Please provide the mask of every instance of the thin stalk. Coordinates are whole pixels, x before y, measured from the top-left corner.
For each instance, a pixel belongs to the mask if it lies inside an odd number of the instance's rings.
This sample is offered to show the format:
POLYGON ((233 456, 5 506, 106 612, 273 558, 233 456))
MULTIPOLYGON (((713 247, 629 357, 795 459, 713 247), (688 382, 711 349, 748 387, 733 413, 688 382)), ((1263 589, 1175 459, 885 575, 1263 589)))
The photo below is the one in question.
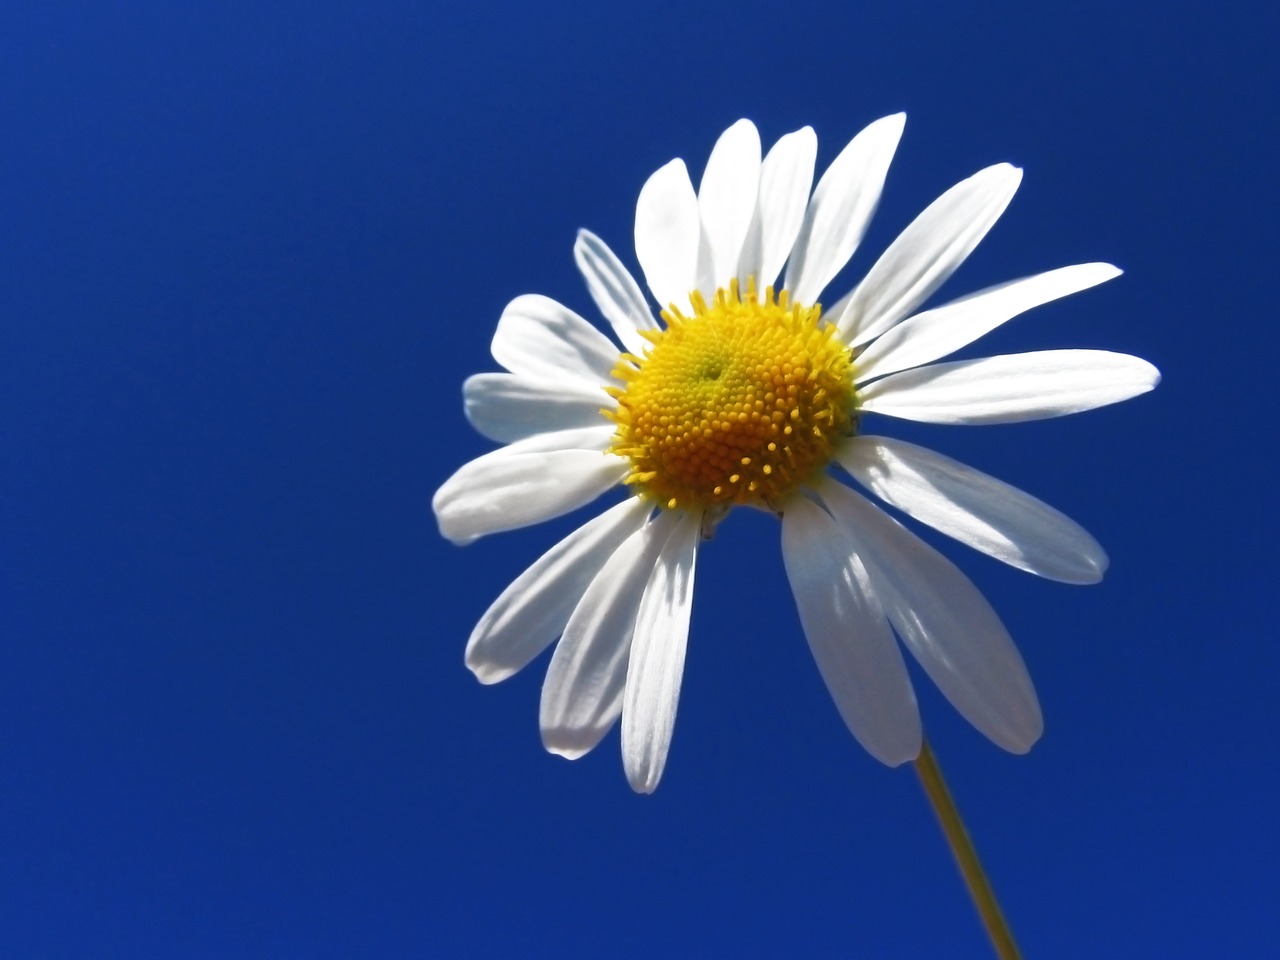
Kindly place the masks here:
POLYGON ((1021 960, 1021 956, 957 808, 930 747, 926 739, 915 763, 915 768, 948 842, 955 860, 998 957, 1002 960, 1021 960))

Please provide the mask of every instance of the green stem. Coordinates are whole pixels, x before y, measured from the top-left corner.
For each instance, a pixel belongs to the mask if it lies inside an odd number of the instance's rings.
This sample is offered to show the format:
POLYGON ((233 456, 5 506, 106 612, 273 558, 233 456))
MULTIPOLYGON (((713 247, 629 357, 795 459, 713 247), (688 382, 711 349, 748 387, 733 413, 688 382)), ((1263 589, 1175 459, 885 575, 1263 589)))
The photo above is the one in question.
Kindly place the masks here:
POLYGON ((1021 956, 957 808, 927 741, 922 741, 921 751, 915 763, 915 768, 941 826, 963 878, 997 955, 1000 960, 1021 960, 1021 956))

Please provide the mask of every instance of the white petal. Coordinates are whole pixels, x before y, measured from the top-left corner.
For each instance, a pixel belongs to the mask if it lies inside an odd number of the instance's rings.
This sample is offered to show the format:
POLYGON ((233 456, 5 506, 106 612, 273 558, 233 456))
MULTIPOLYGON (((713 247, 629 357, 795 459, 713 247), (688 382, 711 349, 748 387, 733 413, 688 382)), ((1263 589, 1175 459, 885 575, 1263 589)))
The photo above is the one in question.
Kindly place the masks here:
POLYGON ((595 426, 583 427, 541 433, 527 437, 484 455, 480 459, 501 457, 527 453, 569 450, 593 450, 602 452, 608 448, 615 428, 610 424, 600 424, 595 426))
POLYGON ((858 436, 837 448, 836 459, 861 483, 887 502, 940 531, 1013 566, 1060 582, 1084 584, 1100 581, 1108 563, 1104 550, 1088 532, 1057 510, 1017 488, 942 455, 904 441, 872 436, 858 436))
POLYGON ((602 452, 613 434, 611 424, 602 427, 538 434, 472 460, 459 469, 436 491, 432 504, 442 535, 458 544, 467 544, 484 535, 531 525, 571 511, 586 504, 623 479, 629 466, 625 459, 602 452))
POLYGON ((649 287, 659 305, 664 309, 672 303, 685 310, 689 295, 697 283, 700 240, 700 222, 697 199, 683 161, 677 158, 656 171, 645 183, 638 198, 635 225, 635 244, 637 256, 649 287))
POLYGON ((604 563, 632 533, 639 529, 652 508, 637 498, 630 498, 584 524, 541 556, 507 587, 481 618, 472 633, 466 649, 466 664, 483 684, 497 683, 523 668, 563 631, 571 613, 604 563))
POLYGON ((639 357, 648 343, 637 332, 656 328, 657 324, 640 288, 628 270, 599 237, 584 229, 579 231, 574 250, 575 261, 587 284, 590 293, 604 317, 608 320, 625 349, 639 357))
POLYGON ((749 230, 738 271, 741 290, 746 291, 748 278, 754 276, 759 290, 774 284, 794 245, 802 224, 813 178, 817 146, 816 134, 809 126, 779 138, 763 160, 756 215, 749 230))
POLYGON ((832 305, 823 304, 823 319, 826 323, 834 325, 839 317, 843 316, 857 289, 848 292, 832 305))
POLYGON ((669 537, 677 515, 664 511, 653 521, 631 535, 598 570, 565 627, 564 634, 554 652, 541 693, 540 726, 543 743, 547 750, 570 759, 580 758, 596 746, 621 713, 623 692, 637 612, 661 549, 669 537))
POLYGON ((756 207, 761 170, 761 143, 757 129, 749 120, 741 119, 726 130, 717 141, 708 160, 699 189, 698 200, 703 236, 709 248, 713 281, 718 286, 728 286, 729 279, 737 275, 738 262, 756 207))
POLYGON ((1151 390, 1159 382, 1160 374, 1148 361, 1128 355, 1095 350, 1052 350, 930 365, 890 375, 859 389, 862 410, 913 420, 953 424, 984 424, 1017 422, 1071 414, 1118 402, 1151 390))
POLYGON ((540 433, 601 425, 604 421, 602 410, 616 407, 616 400, 601 389, 576 380, 563 379, 559 381, 537 380, 506 373, 483 373, 470 376, 464 383, 465 414, 479 433, 492 440, 507 443, 540 433))
POLYGON ((927 299, 964 261, 1007 207, 1021 180, 1022 170, 1005 163, 986 168, 951 188, 924 210, 897 238, 867 273, 837 324, 844 339, 854 345, 864 343, 891 327, 927 299))
POLYGON ((997 285, 904 320, 871 343, 857 359, 857 371, 860 381, 921 365, 951 354, 1025 311, 1116 277, 1122 272, 1111 264, 1089 263, 1065 267, 997 285))
POLYGON ((976 728, 1006 750, 1026 753, 1044 731, 1041 710, 1025 665, 1001 621, 978 590, 953 564, 868 501, 830 478, 821 485, 820 495, 853 541, 869 569, 877 594, 896 632, 944 695, 976 728))
POLYGON ((552 299, 537 294, 519 296, 508 305, 500 319, 491 346, 492 355, 507 370, 530 378, 560 380, 569 377, 591 384, 600 385, 611 383, 611 373, 620 352, 603 334, 580 316, 552 299))
POLYGON ((865 232, 876 207, 905 123, 905 114, 900 113, 877 120, 862 131, 849 143, 823 175, 815 189, 789 263, 786 284, 793 301, 805 304, 817 302, 824 288, 849 260, 865 232))
POLYGON ((782 544, 784 561, 805 634, 826 685, 852 734, 873 756, 892 767, 916 758, 919 754, 922 732, 916 701, 903 660, 861 559, 850 551, 847 539, 827 513, 803 496, 791 499, 782 517, 782 544))
POLYGON ((683 515, 664 545, 640 604, 630 653, 622 719, 622 747, 624 767, 633 790, 651 794, 661 779, 671 740, 681 684, 690 617, 696 554, 702 519, 696 514, 683 515))

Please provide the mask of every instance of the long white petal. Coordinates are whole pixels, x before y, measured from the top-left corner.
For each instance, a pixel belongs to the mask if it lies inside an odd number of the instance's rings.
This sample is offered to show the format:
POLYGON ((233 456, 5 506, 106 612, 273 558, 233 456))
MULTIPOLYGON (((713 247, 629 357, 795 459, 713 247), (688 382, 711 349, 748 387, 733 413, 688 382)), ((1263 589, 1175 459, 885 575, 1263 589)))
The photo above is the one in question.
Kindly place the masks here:
POLYGON ((698 514, 683 514, 662 549, 639 608, 630 654, 622 718, 622 748, 624 767, 633 790, 651 794, 661 779, 670 746, 683 672, 691 608, 697 546, 702 522, 698 514))
POLYGON ((1065 415, 1115 403, 1151 390, 1160 381, 1160 374, 1150 363, 1134 356, 1096 350, 1052 350, 930 365, 889 375, 858 390, 863 410, 907 419, 948 424, 985 424, 1017 422, 1065 415))
POLYGON ((484 535, 531 525, 571 511, 586 504, 623 479, 629 467, 625 459, 602 452, 613 433, 609 425, 603 427, 538 434, 472 460, 455 472, 435 493, 432 504, 442 536, 458 544, 467 544, 484 535), (559 443, 576 444, 572 446, 554 446, 559 443))
POLYGON ((786 285, 793 301, 808 304, 816 302, 829 282, 849 260, 863 236, 878 203, 886 176, 905 124, 905 114, 900 113, 877 120, 862 131, 848 144, 823 175, 814 191, 788 266, 786 285))
POLYGON ((465 382, 463 390, 466 416, 479 433, 492 440, 507 443, 539 433, 600 425, 603 421, 602 409, 616 407, 616 400, 601 389, 576 380, 538 380, 507 373, 483 373, 470 376, 465 382))
POLYGON ((890 329, 870 344, 858 357, 857 371, 860 381, 925 364, 953 353, 1021 313, 1054 300, 1083 290, 1118 276, 1122 271, 1107 263, 1088 263, 1065 267, 997 285, 908 318, 890 329))
POLYGON ((646 181, 638 198, 635 225, 635 244, 637 256, 649 287, 661 309, 673 303, 683 310, 687 308, 688 296, 697 283, 701 228, 697 200, 683 160, 676 159, 663 166, 646 181))
POLYGON ((856 289, 849 291, 833 304, 823 304, 823 320, 829 324, 834 324, 844 313, 856 292, 856 289))
POLYGON ((893 767, 918 756, 921 744, 921 724, 916 701, 903 660, 862 560, 849 549, 849 542, 827 512, 803 497, 795 497, 787 504, 782 523, 783 558, 805 635, 824 681, 852 734, 874 757, 893 767))
POLYGON ((969 722, 1004 749, 1025 754, 1043 732, 1043 720, 1034 688, 1020 655, 999 618, 974 585, 953 564, 860 495, 829 478, 820 485, 820 495, 864 559, 886 613, 899 636, 944 695, 969 722))
POLYGON ((985 169, 954 186, 932 203, 904 230, 866 274, 837 325, 844 340, 856 346, 884 332, 916 308, 944 282, 971 253, 1006 208, 1021 181, 1022 171, 1005 162, 985 169))
POLYGON ((531 294, 518 297, 507 306, 500 319, 491 346, 492 356, 504 367, 513 373, 536 379, 563 380, 567 377, 596 385, 611 383, 610 374, 617 361, 619 350, 606 336, 577 314, 548 297, 531 294))
POLYGON ((540 730, 545 749, 570 759, 581 757, 594 748, 620 715, 632 637, 640 604, 660 552, 671 532, 677 515, 664 511, 653 521, 631 535, 598 570, 565 627, 561 641, 557 644, 543 685, 540 709, 540 730))
POLYGON ((756 207, 761 171, 761 143, 757 129, 750 120, 741 119, 727 129, 717 141, 708 160, 700 185, 698 199, 703 235, 710 251, 712 275, 717 286, 727 286, 730 278, 736 276, 739 259, 756 207))
POLYGON ((630 498, 602 513, 567 536, 539 558, 507 587, 481 618, 471 634, 466 649, 466 664, 482 683, 491 684, 503 680, 524 667, 561 633, 591 580, 599 573, 602 565, 632 533, 639 529, 652 508, 638 498, 630 498))
POLYGON ((835 457, 859 482, 890 504, 946 534, 1015 567, 1060 582, 1084 584, 1099 582, 1109 563, 1104 550, 1090 534, 1064 514, 1015 487, 940 454, 901 440, 863 435, 838 446, 835 457))
POLYGON ((774 284, 794 245, 802 224, 813 179, 817 145, 816 133, 807 126, 779 139, 763 159, 757 208, 738 268, 740 289, 746 291, 748 278, 754 276, 759 290, 774 284))
POLYGON ((638 356, 642 355, 647 343, 637 331, 655 329, 657 324, 640 288, 630 273, 604 241, 589 231, 584 229, 579 231, 574 250, 575 261, 586 282, 591 296, 626 350, 638 356))

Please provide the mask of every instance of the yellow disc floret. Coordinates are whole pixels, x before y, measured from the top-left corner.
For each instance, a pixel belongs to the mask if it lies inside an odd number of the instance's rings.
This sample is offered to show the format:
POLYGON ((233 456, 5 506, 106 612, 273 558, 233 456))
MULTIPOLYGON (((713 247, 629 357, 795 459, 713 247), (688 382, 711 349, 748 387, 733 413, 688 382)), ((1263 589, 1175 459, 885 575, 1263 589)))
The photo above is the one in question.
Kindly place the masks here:
POLYGON ((626 482, 665 508, 703 509, 748 504, 770 509, 829 463, 834 443, 855 430, 856 402, 850 349, 836 337, 834 327, 821 321, 821 307, 791 304, 785 290, 776 297, 771 286, 760 299, 751 281, 743 298, 734 279, 727 290, 720 288, 709 306, 698 291, 690 295, 694 315, 686 317, 673 307, 662 313, 667 329, 642 332, 653 346, 641 357, 625 354, 613 372, 626 386, 610 389, 619 406, 608 414, 618 426, 609 452, 628 458, 632 466, 626 482))

